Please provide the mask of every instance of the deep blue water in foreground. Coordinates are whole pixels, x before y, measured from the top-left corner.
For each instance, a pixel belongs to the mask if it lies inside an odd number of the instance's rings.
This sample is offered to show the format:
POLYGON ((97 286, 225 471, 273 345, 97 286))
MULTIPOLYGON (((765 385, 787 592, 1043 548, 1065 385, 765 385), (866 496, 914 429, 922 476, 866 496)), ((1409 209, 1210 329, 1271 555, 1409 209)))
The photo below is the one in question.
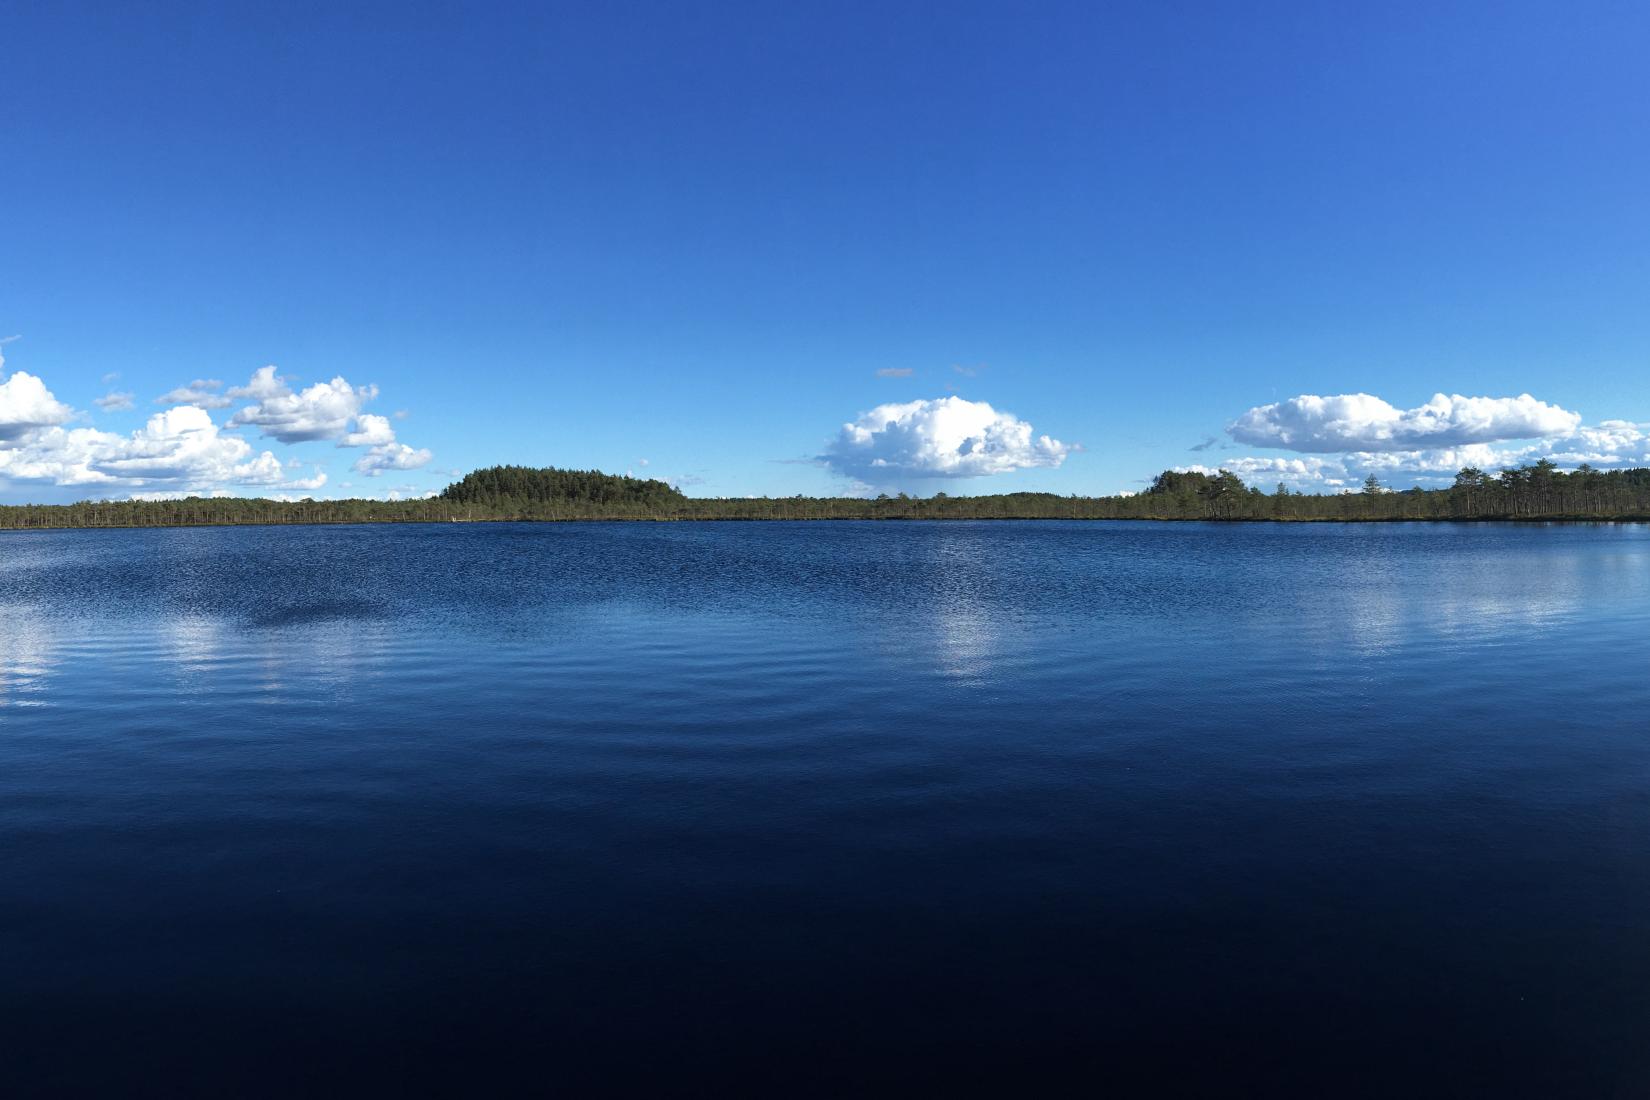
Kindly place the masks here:
POLYGON ((779 523, 425 526, 41 532, 0 534, 0 1089, 243 1095, 348 1083, 353 1092, 486 1091, 505 1083, 571 1091, 888 1092, 1065 1078, 1086 1095, 1125 1083, 1134 1095, 1650 1095, 1650 528, 1629 526, 779 523))

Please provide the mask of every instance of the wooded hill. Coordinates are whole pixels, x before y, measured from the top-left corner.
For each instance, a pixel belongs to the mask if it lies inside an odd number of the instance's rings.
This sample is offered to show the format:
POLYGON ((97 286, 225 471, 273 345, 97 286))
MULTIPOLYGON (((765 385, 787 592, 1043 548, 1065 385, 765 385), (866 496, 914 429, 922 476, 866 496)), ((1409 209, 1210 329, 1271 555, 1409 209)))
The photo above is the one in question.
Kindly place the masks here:
POLYGON ((1083 497, 1040 493, 915 497, 903 494, 873 498, 689 498, 665 482, 583 471, 505 466, 475 471, 430 499, 393 502, 354 500, 284 502, 238 498, 194 498, 172 501, 109 501, 56 505, 0 506, 0 528, 46 528, 409 522, 618 520, 1012 519, 1097 519, 1343 521, 1445 520, 1650 520, 1650 469, 1600 471, 1584 466, 1567 473, 1546 460, 1492 474, 1472 468, 1462 470, 1449 488, 1389 492, 1372 477, 1358 493, 1300 494, 1281 486, 1267 494, 1230 473, 1164 471, 1144 492, 1133 496, 1083 497))

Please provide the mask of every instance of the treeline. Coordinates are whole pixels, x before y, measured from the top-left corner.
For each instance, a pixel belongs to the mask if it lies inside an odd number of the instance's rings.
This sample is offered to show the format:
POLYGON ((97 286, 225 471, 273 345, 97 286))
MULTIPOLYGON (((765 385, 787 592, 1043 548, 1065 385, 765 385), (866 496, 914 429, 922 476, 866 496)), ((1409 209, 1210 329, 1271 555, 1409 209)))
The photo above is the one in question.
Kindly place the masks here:
POLYGON ((292 502, 241 498, 189 498, 181 500, 80 502, 75 504, 0 506, 0 529, 120 527, 170 527, 224 525, 431 522, 447 519, 451 513, 433 506, 434 501, 379 501, 355 499, 330 501, 305 500, 292 502))
POLYGON ((1547 459, 1492 474, 1470 466, 1460 471, 1448 488, 1390 491, 1372 474, 1358 491, 1333 494, 1296 494, 1280 483, 1271 494, 1249 485, 1227 470, 1214 473, 1168 471, 1159 475, 1145 493, 1126 499, 1135 514, 1118 518, 1332 521, 1415 520, 1650 519, 1650 469, 1599 470, 1585 464, 1567 473, 1547 459))
POLYGON ((434 498, 394 502, 356 500, 283 502, 240 498, 194 498, 170 501, 112 501, 0 507, 0 528, 133 527, 263 524, 612 520, 1035 519, 1100 519, 1332 521, 1593 519, 1650 521, 1650 469, 1601 471, 1585 466, 1566 473, 1547 460, 1491 474, 1474 468, 1463 469, 1448 488, 1389 491, 1372 475, 1358 492, 1301 495, 1281 485, 1269 494, 1224 470, 1216 473, 1165 471, 1144 492, 1133 496, 1083 497, 1041 493, 916 497, 903 494, 877 497, 689 498, 664 482, 573 470, 496 467, 471 473, 434 498))

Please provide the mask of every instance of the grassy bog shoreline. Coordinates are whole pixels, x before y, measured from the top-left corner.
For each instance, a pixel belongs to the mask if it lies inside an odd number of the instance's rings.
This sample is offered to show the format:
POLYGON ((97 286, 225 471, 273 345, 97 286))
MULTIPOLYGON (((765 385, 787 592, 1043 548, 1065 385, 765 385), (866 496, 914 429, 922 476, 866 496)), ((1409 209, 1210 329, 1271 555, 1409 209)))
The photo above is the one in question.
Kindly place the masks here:
POLYGON ((1561 471, 1547 461, 1492 475, 1466 468, 1448 488, 1389 491, 1372 477, 1360 492, 1301 494, 1281 485, 1269 494, 1229 473, 1165 471, 1141 494, 1098 497, 1064 496, 1048 493, 855 497, 691 498, 664 482, 585 471, 499 467, 473 472, 432 498, 400 501, 231 498, 197 498, 0 506, 0 529, 126 528, 255 525, 477 522, 868 520, 1176 520, 1254 522, 1559 521, 1650 522, 1650 469, 1561 471))

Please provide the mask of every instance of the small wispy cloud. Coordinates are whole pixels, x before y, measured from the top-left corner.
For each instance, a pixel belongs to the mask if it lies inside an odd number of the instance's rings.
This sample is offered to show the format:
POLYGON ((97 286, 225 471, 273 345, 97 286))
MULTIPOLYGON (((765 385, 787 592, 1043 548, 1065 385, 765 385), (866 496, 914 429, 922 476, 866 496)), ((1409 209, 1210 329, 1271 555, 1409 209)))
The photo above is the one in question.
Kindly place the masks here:
POLYGON ((906 378, 911 377, 914 373, 913 368, 905 367, 899 368, 881 368, 876 371, 876 377, 881 378, 906 378))
POLYGON ((1191 452, 1201 452, 1209 450, 1215 447, 1219 441, 1217 437, 1213 436, 1206 436, 1202 442, 1189 448, 1191 452))
POLYGON ((233 399, 219 392, 224 384, 218 379, 196 379, 185 385, 172 390, 154 399, 156 404, 167 405, 193 405, 207 409, 221 409, 233 404, 233 399))
POLYGON ((957 374, 964 377, 971 378, 978 377, 986 368, 984 364, 971 366, 954 364, 951 369, 957 374))
POLYGON ((129 392, 117 392, 109 393, 93 400, 95 405, 107 412, 113 412, 129 410, 134 407, 134 394, 129 392))
POLYGON ((119 371, 113 371, 104 374, 101 379, 102 385, 109 385, 118 380, 121 376, 119 371))

